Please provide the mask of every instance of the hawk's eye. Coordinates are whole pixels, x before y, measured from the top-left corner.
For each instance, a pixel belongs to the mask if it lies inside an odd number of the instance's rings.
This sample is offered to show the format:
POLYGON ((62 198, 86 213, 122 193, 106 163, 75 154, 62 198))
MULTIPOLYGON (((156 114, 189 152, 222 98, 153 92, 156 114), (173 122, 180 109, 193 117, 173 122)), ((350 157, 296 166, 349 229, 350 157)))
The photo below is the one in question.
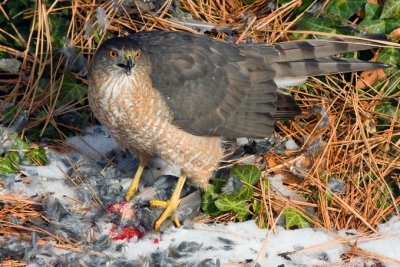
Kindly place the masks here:
POLYGON ((117 56, 117 52, 114 50, 110 50, 109 52, 109 56, 112 58, 116 58, 117 56))
POLYGON ((137 60, 138 59, 141 57, 141 53, 138 49, 138 52, 137 50, 135 56, 137 60))

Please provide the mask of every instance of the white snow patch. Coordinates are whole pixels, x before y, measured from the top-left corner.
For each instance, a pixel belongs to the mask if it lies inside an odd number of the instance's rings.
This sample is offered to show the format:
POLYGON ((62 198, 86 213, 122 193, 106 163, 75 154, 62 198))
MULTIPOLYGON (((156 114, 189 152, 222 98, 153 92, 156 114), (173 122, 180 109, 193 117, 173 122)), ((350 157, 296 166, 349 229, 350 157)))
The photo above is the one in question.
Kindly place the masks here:
POLYGON ((393 262, 387 262, 386 266, 400 266, 400 217, 394 216, 389 221, 384 224, 378 226, 379 235, 377 239, 373 239, 359 242, 357 244, 358 247, 369 252, 394 259, 397 259, 397 263, 393 262))
POLYGON ((64 162, 59 159, 54 158, 50 157, 49 156, 50 153, 56 153, 54 152, 49 152, 47 154, 50 161, 47 165, 43 166, 29 166, 21 165, 19 166, 20 170, 29 174, 29 173, 33 173, 43 178, 59 179, 63 179, 67 177, 64 175, 68 172, 68 168, 64 162))
POLYGON ((119 147, 116 141, 112 137, 106 127, 100 126, 94 126, 86 129, 85 131, 85 135, 81 136, 75 136, 70 138, 66 140, 65 144, 72 147, 75 151, 69 154, 72 156, 77 156, 81 154, 87 157, 98 160, 102 159, 106 154, 119 147))
POLYGON ((361 235, 340 238, 338 234, 328 232, 322 229, 310 229, 286 230, 278 226, 276 233, 258 228, 254 221, 239 223, 230 223, 226 225, 211 225, 195 223, 193 229, 171 228, 159 236, 159 244, 154 243, 155 235, 148 235, 143 240, 127 242, 125 246, 124 256, 130 259, 137 259, 142 256, 148 256, 152 253, 166 250, 171 246, 179 246, 183 241, 199 243, 203 245, 196 251, 187 255, 183 260, 194 263, 210 258, 221 260, 221 267, 251 259, 259 263, 263 266, 277 266, 283 264, 287 266, 303 265, 307 266, 314 265, 321 265, 344 264, 341 255, 350 250, 350 244, 356 244, 365 250, 391 259, 400 263, 400 218, 396 217, 380 227, 380 233, 384 233, 378 240, 362 241, 366 238, 361 235), (381 228, 386 230, 381 232, 381 228))

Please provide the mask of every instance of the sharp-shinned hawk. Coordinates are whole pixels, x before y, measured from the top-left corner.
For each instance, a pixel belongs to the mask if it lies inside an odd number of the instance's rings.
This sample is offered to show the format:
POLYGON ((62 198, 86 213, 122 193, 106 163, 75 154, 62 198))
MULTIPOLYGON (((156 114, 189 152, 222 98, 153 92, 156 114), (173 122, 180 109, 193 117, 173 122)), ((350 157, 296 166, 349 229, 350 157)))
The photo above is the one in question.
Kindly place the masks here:
POLYGON ((104 125, 109 128, 112 135, 122 147, 130 150, 139 156, 140 164, 126 196, 129 201, 137 191, 140 177, 148 158, 154 155, 158 155, 168 162, 178 164, 182 170, 176 189, 170 200, 166 203, 154 202, 167 208, 154 227, 158 230, 162 222, 173 213, 179 203, 180 192, 187 176, 191 178, 195 184, 204 189, 224 154, 221 144, 222 137, 266 138, 273 133, 275 120, 292 118, 300 113, 300 109, 292 97, 278 92, 278 87, 301 84, 310 76, 384 68, 386 64, 365 62, 353 59, 342 59, 331 57, 340 53, 368 49, 372 47, 371 42, 349 39, 309 40, 284 43, 268 46, 260 44, 246 44, 236 45, 207 37, 183 32, 144 31, 129 36, 110 39, 102 44, 93 58, 88 74, 89 80, 89 103, 97 119, 104 125))

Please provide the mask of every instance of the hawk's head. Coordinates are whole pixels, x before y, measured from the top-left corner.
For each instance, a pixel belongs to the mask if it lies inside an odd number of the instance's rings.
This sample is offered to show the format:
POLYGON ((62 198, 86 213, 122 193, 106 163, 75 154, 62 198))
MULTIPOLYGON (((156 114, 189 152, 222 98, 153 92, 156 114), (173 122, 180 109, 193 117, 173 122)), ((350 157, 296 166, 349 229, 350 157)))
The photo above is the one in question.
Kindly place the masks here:
POLYGON ((89 76, 94 77, 98 75, 111 74, 114 78, 120 75, 130 75, 143 65, 144 58, 143 60, 141 49, 135 48, 135 43, 129 39, 125 37, 119 37, 108 40, 101 45, 92 60, 91 65, 89 71, 89 76))

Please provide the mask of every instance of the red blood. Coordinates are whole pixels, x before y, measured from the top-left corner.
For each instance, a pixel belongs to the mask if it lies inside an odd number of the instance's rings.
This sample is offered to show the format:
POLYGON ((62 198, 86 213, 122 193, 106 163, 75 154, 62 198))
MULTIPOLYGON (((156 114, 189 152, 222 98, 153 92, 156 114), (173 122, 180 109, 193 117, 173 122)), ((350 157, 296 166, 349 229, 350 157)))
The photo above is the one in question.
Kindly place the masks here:
POLYGON ((159 243, 159 239, 157 238, 158 237, 154 238, 154 242, 153 240, 154 244, 158 244, 159 243))
POLYGON ((135 236, 139 237, 137 238, 142 238, 144 234, 137 229, 135 228, 130 227, 126 227, 122 228, 122 231, 120 231, 116 232, 117 226, 113 225, 110 230, 110 235, 113 241, 114 240, 122 240, 126 239, 128 240, 135 236))
POLYGON ((119 211, 118 212, 122 211, 123 208, 127 202, 123 201, 119 203, 113 203, 115 204, 109 203, 108 206, 108 211, 111 212, 115 212, 119 211))

